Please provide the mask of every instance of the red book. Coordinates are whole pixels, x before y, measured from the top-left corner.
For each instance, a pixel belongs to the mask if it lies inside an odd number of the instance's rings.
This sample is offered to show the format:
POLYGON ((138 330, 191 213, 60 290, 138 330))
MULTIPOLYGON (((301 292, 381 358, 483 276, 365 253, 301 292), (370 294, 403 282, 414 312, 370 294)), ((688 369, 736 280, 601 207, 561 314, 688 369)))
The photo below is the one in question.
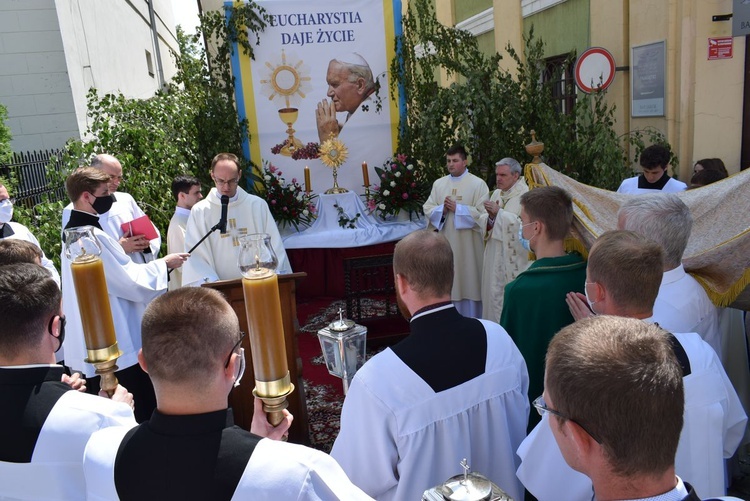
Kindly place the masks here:
POLYGON ((126 236, 131 236, 144 235, 148 240, 152 240, 158 238, 158 234, 153 224, 147 215, 143 216, 126 223, 121 224, 121 229, 126 236))

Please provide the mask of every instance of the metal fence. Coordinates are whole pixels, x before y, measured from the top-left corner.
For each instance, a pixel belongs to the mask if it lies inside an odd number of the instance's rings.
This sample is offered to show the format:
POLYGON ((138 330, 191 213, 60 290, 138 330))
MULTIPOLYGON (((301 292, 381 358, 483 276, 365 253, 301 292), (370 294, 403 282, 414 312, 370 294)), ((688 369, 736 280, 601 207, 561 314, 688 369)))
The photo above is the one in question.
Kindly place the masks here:
POLYGON ((16 204, 22 205, 31 208, 44 201, 53 201, 66 200, 65 188, 61 180, 51 181, 47 173, 48 164, 59 173, 62 165, 63 150, 45 150, 14 153, 9 163, 0 165, 0 175, 7 178, 12 177, 18 182, 11 194, 16 204))

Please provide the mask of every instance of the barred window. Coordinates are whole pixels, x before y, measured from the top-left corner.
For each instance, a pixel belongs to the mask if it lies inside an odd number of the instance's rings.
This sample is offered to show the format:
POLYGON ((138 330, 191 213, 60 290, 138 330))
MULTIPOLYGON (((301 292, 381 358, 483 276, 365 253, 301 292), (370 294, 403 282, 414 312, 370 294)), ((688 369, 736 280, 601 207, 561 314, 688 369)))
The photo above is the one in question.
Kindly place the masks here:
POLYGON ((575 60, 570 60, 568 55, 561 55, 545 59, 545 69, 543 73, 543 82, 550 85, 557 109, 559 113, 568 115, 572 114, 576 100, 576 87, 573 73, 575 64, 575 60))

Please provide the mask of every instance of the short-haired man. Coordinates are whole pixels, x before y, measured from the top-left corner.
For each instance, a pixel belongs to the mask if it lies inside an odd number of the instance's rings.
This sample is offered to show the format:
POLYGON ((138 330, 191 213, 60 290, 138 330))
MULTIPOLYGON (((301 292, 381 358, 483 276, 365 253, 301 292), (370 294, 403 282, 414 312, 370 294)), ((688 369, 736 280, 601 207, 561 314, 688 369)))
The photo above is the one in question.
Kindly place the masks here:
POLYGON ((686 273, 682 264, 682 259, 692 230, 692 217, 689 209, 676 194, 634 197, 623 204, 618 213, 618 229, 631 230, 655 241, 661 246, 664 252, 664 266, 661 284, 653 309, 654 320, 670 332, 698 332, 714 349, 721 359, 722 349, 717 308, 713 305, 703 287, 690 275, 686 273))
MULTIPOLYGON (((123 178, 123 169, 119 160, 111 154, 98 154, 91 159, 91 166, 100 169, 110 176, 109 191, 114 201, 107 217, 100 221, 103 231, 119 242, 123 249, 129 256, 133 262, 141 264, 155 259, 158 254, 161 244, 161 235, 149 242, 144 235, 131 235, 127 232, 123 232, 121 225, 132 221, 145 215, 130 194, 118 190, 123 178)), ((70 204, 63 209, 62 222, 62 228, 66 227, 74 206, 70 204)), ((154 227, 158 235, 158 228, 154 227)))
MULTIPOLYGON (((226 500, 232 499, 305 500, 362 500, 369 499, 347 479, 340 467, 328 456, 319 451, 258 436, 234 426, 227 427, 227 397, 231 389, 239 383, 244 370, 244 351, 239 347, 242 338, 237 317, 231 307, 219 292, 205 288, 182 288, 159 297, 150 304, 143 318, 143 347, 138 359, 152 379, 157 393, 158 406, 149 421, 131 430, 114 428, 110 433, 96 433, 86 448, 85 467, 90 499, 119 499, 124 500, 160 499, 169 500, 197 499, 226 500)), ((258 399, 251 430, 259 435, 280 438, 291 423, 291 414, 276 429, 269 426, 258 399)))
POLYGON ((375 91, 377 85, 369 65, 365 59, 357 52, 337 57, 329 62, 326 77, 328 85, 327 96, 332 101, 324 100, 318 103, 316 110, 316 121, 320 144, 329 139, 332 135, 337 136, 352 116, 359 108, 375 91), (344 123, 339 123, 335 113, 347 112, 344 123))
MULTIPOLYGON (((543 391, 544 358, 549 341, 558 330, 574 321, 565 302, 566 295, 570 290, 584 292, 586 263, 578 253, 566 253, 564 243, 572 224, 573 216, 572 199, 566 191, 557 186, 535 188, 520 197, 521 211, 518 236, 524 249, 533 251, 537 259, 505 287, 505 297, 500 322, 515 342, 525 359, 529 373, 529 399, 535 398, 543 391)), ((531 413, 529 429, 538 422, 538 415, 531 413)))
POLYGON ((621 184, 617 191, 619 193, 633 194, 652 193, 672 193, 686 190, 688 185, 671 177, 667 173, 667 169, 671 160, 671 155, 669 151, 665 146, 658 144, 654 144, 644 149, 640 156, 639 161, 643 171, 640 175, 626 179, 621 184))
POLYGON ((486 228, 482 280, 482 318, 498 322, 502 311, 505 285, 514 279, 522 271, 528 266, 528 253, 521 245, 518 236, 521 209, 520 197, 529 190, 523 177, 520 163, 513 158, 504 158, 496 163, 496 189, 489 200, 483 203, 487 214, 480 216, 480 225, 486 228))
POLYGON ((41 249, 32 243, 24 240, 16 239, 2 239, 0 242, 0 266, 19 263, 27 263, 36 264, 41 266, 41 260, 43 253, 41 249))
MULTIPOLYGON (((201 191, 201 183, 196 177, 184 175, 179 175, 174 178, 171 186, 171 190, 176 202, 175 212, 172 217, 168 228, 167 239, 167 249, 169 253, 180 252, 186 252, 190 249, 185 249, 185 232, 191 209, 195 204, 203 198, 201 191)), ((182 286, 182 273, 181 269, 177 269, 171 273, 168 288, 171 290, 176 290, 182 286)))
POLYGON ((13 205, 6 187, 0 182, 0 242, 8 240, 19 240, 29 242, 38 248, 41 253, 40 264, 46 268, 51 274, 56 283, 60 286, 60 276, 52 261, 48 259, 41 248, 39 241, 27 227, 19 223, 13 222, 11 220, 13 216, 13 205))
MULTIPOLYGON (((66 229, 91 226, 100 245, 112 315, 119 348, 122 353, 117 362, 120 369, 116 374, 118 378, 135 396, 139 404, 136 410, 136 418, 140 421, 147 418, 155 405, 155 399, 149 377, 137 366, 137 353, 141 346, 140 319, 148 303, 167 289, 167 269, 178 268, 189 257, 186 253, 170 254, 162 258, 142 264, 135 263, 124 251, 119 242, 104 231, 101 221, 107 219, 107 215, 113 204, 109 191, 110 176, 101 169, 85 167, 74 171, 66 180, 66 189, 73 206, 66 229)), ((86 353, 82 323, 71 271, 71 261, 63 250, 62 257, 63 296, 68 317, 68 337, 65 344, 66 362, 69 366, 82 371, 88 379, 90 391, 98 391, 99 380, 92 365, 84 362, 86 353)))
POLYGON ((454 258, 454 280, 451 296, 455 306, 462 315, 470 317, 480 317, 482 312, 481 293, 485 227, 481 223, 481 217, 485 212, 484 203, 488 198, 489 191, 485 182, 468 171, 467 151, 460 145, 455 145, 446 152, 447 169, 449 174, 435 181, 428 199, 423 206, 424 213, 429 222, 428 227, 442 233, 450 243, 454 258))
MULTIPOLYGON (((540 413, 547 415, 549 427, 567 464, 591 479, 595 499, 670 499, 688 501, 699 501, 697 490, 675 474, 675 457, 682 427, 684 402, 683 371, 668 334, 658 326, 630 318, 602 316, 582 320, 565 328, 551 341, 547 355, 544 395, 534 402, 540 413)), ((559 494, 566 494, 568 483, 556 484, 559 494)), ((590 491, 585 497, 576 499, 590 499, 590 491)))
POLYGON ((55 352, 62 345, 65 329, 65 318, 61 309, 61 292, 47 270, 35 264, 21 263, 0 267, 0 396, 0 499, 56 500, 85 499, 85 486, 82 465, 84 448, 91 434, 100 428, 116 425, 129 427, 135 425, 132 409, 132 396, 121 386, 115 391, 111 400, 75 391, 62 382, 64 367, 55 364, 55 352))
MULTIPOLYGON (((703 497, 725 495, 724 458, 731 457, 742 439, 747 419, 737 395, 713 349, 695 333, 676 333, 670 336, 673 349, 681 361, 685 392, 684 424, 675 461, 677 473, 688 480, 703 497)), ((586 298, 597 314, 634 318, 653 324, 652 310, 661 280, 663 263, 661 246, 631 231, 610 231, 600 236, 591 248, 587 270, 586 296, 569 294, 567 300, 575 317, 580 318, 589 313, 586 298)), ((522 463, 517 474, 528 490, 541 501, 572 501, 591 498, 591 480, 567 467, 559 450, 554 443, 552 431, 543 420, 531 433, 518 450, 522 463)), ((612 393, 622 391, 613 387, 605 390, 612 393)), ((632 431, 636 424, 629 424, 626 428, 632 431)))
POLYGON ((369 360, 356 374, 344 402, 341 418, 341 430, 333 446, 332 454, 355 484, 378 500, 419 500, 423 492, 456 474, 458 461, 465 457, 473 469, 485 475, 516 499, 521 499, 523 491, 514 474, 515 448, 525 436, 529 405, 526 397, 528 380, 523 358, 505 331, 495 322, 463 317, 450 302, 453 258, 450 243, 440 234, 426 229, 410 234, 396 245, 393 263, 400 310, 410 321, 411 336, 369 360))
POLYGON ((198 286, 205 282, 241 278, 241 274, 237 264, 240 247, 240 237, 256 233, 267 233, 271 238, 271 244, 278 259, 278 273, 291 273, 291 267, 276 224, 265 201, 259 197, 249 194, 239 186, 242 174, 239 158, 232 153, 220 153, 213 158, 210 172, 215 185, 206 198, 195 204, 191 210, 185 234, 185 249, 190 250, 221 218, 223 197, 227 197, 227 233, 214 232, 194 250, 183 271, 183 286, 198 286))

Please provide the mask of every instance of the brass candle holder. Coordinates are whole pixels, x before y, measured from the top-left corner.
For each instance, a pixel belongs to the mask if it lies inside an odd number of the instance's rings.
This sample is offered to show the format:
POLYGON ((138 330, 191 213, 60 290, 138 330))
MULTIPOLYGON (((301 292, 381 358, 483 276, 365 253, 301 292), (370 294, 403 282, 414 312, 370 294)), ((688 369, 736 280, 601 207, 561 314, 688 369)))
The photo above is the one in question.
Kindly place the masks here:
POLYGON ((283 410, 288 406, 287 396, 294 390, 288 367, 277 275, 275 271, 278 265, 278 260, 272 248, 269 235, 260 233, 247 236, 241 239, 241 248, 238 259, 238 264, 243 277, 242 282, 248 326, 248 332, 253 364, 255 383, 253 395, 263 400, 263 409, 267 414, 268 422, 276 426, 284 420, 283 410))
POLYGON ((119 349, 115 333, 103 263, 101 256, 101 248, 95 236, 92 225, 65 230, 65 255, 71 262, 71 272, 79 308, 87 353, 87 357, 84 362, 94 365, 96 372, 101 378, 100 388, 112 396, 119 382, 114 373, 118 368, 115 361, 123 354, 119 349))

